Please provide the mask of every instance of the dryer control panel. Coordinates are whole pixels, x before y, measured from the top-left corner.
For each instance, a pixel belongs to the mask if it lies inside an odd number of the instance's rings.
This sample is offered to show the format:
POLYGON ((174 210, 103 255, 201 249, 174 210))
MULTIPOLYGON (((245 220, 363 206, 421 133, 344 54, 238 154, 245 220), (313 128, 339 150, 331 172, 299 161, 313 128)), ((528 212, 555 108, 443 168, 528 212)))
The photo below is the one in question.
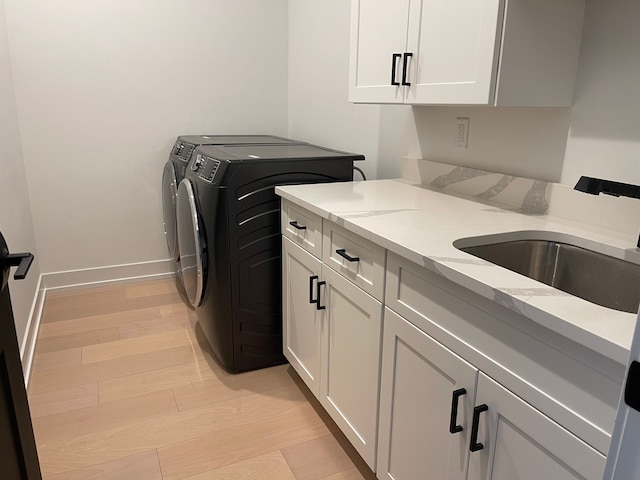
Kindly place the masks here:
POLYGON ((219 160, 204 156, 200 154, 197 154, 191 165, 191 170, 197 174, 199 178, 212 184, 220 166, 220 162, 219 160))
POLYGON ((183 142, 178 140, 174 146, 173 153, 181 160, 185 163, 189 161, 192 154, 196 147, 195 145, 183 142))

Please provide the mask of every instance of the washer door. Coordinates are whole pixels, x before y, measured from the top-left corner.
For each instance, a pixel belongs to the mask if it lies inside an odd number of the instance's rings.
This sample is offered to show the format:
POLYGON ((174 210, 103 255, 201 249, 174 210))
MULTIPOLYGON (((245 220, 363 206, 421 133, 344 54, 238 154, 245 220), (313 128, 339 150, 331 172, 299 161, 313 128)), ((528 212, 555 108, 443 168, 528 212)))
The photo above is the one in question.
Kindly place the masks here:
POLYGON ((165 237, 170 255, 172 260, 179 260, 179 251, 176 221, 176 203, 178 186, 175 168, 173 163, 170 159, 165 165, 163 172, 162 183, 162 199, 165 237))
POLYGON ((185 179, 179 184, 177 198, 177 226, 178 240, 180 247, 180 265, 185 291, 190 302, 195 308, 201 304, 204 290, 206 244, 203 227, 197 207, 193 186, 189 180, 185 179))

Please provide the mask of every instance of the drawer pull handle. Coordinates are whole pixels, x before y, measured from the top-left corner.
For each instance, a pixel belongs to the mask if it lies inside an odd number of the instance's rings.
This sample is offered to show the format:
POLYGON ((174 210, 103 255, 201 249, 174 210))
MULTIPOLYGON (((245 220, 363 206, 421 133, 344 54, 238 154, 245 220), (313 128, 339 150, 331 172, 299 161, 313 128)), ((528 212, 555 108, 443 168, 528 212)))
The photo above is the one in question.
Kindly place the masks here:
POLYGON ((357 262, 361 259, 358 257, 351 257, 351 256, 347 254, 345 249, 339 249, 335 251, 337 252, 336 253, 350 262, 357 262))
POLYGON ((414 55, 413 54, 409 52, 405 52, 404 55, 403 62, 402 83, 403 86, 411 86, 411 83, 407 81, 408 68, 408 64, 409 58, 410 58, 414 55))
POLYGON ((291 221, 288 223, 296 229, 299 230, 306 230, 307 227, 302 225, 299 225, 297 221, 291 221))
POLYGON ((315 301, 317 310, 323 310, 327 308, 321 304, 321 292, 320 287, 326 284, 326 282, 324 281, 318 281, 316 285, 316 292, 317 300, 315 301))
POLYGON ((473 417, 470 444, 470 451, 474 452, 484 449, 484 444, 477 442, 480 413, 488 411, 488 407, 485 403, 474 408, 474 412, 473 417))
POLYGON ((396 73, 397 61, 402 55, 399 53, 393 53, 392 56, 391 80, 390 86, 399 86, 400 84, 396 79, 396 73))
POLYGON ((310 276, 309 289, 309 303, 312 304, 316 303, 319 301, 317 299, 313 299, 314 281, 319 279, 317 278, 320 278, 316 275, 312 276, 310 276))
POLYGON ((450 425, 449 430, 451 434, 455 434, 463 431, 463 427, 461 425, 457 425, 457 418, 459 399, 461 395, 466 395, 467 391, 463 388, 453 391, 451 408, 450 425))

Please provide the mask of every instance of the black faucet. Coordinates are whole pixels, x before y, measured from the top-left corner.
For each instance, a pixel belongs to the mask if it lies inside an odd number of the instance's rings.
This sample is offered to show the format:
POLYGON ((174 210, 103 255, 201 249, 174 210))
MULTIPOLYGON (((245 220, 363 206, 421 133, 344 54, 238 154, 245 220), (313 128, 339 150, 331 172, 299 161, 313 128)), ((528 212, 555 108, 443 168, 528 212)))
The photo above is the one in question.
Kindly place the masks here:
MULTIPOLYGON (((597 195, 601 193, 617 197, 621 196, 640 199, 640 185, 629 184, 607 180, 583 176, 581 176, 574 189, 582 192, 597 195)), ((640 235, 637 243, 637 247, 640 248, 640 235)))

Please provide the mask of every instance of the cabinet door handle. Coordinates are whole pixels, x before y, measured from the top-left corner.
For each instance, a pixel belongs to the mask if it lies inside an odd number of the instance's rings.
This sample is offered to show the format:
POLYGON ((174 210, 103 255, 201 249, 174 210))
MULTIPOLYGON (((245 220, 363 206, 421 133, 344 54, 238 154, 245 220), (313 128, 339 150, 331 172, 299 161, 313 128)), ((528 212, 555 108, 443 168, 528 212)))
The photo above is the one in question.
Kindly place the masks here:
POLYGON ((317 299, 313 299, 314 281, 319 279, 317 278, 320 278, 316 275, 312 276, 310 276, 309 287, 309 303, 312 304, 316 303, 319 301, 317 299))
POLYGON ((392 55, 392 59, 391 80, 391 85, 394 86, 398 86, 401 84, 400 83, 396 81, 396 73, 397 61, 402 55, 398 53, 393 53, 392 55))
POLYGON ((335 251, 338 255, 344 258, 350 262, 357 262, 361 259, 358 257, 351 257, 351 256, 347 254, 345 249, 339 249, 335 251))
POLYGON ((302 225, 299 225, 297 221, 291 221, 288 223, 296 229, 299 230, 306 230, 307 227, 302 225))
POLYGON ((484 449, 484 444, 477 442, 480 413, 488 411, 488 407, 485 403, 474 408, 474 412, 473 417, 470 444, 470 451, 474 452, 484 449))
POLYGON ((463 427, 461 425, 457 425, 457 421, 458 405, 460 396, 466 395, 467 391, 464 387, 453 392, 451 409, 450 424, 449 430, 451 434, 455 434, 463 431, 463 427))
POLYGON ((327 308, 321 304, 321 292, 320 287, 326 284, 326 282, 324 281, 318 281, 316 285, 316 292, 317 300, 315 301, 317 310, 323 310, 327 308))
POLYGON ((404 54, 403 63, 402 84, 404 86, 411 86, 411 82, 407 82, 408 66, 408 61, 413 55, 413 54, 409 52, 405 52, 404 54))

